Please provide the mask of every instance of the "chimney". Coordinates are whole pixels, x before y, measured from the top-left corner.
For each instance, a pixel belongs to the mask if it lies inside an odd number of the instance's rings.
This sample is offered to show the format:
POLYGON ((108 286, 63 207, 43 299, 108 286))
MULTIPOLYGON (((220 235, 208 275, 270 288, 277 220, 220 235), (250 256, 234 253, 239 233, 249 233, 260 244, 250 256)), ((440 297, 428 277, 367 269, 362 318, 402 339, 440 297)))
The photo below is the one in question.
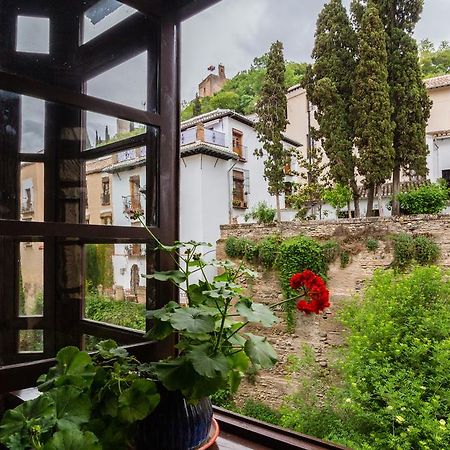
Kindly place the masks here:
POLYGON ((200 141, 204 142, 205 140, 205 133, 204 124, 202 123, 198 123, 196 129, 196 141, 200 141))
POLYGON ((130 131, 130 125, 128 121, 126 120, 121 119, 117 119, 117 134, 119 134, 126 133, 130 131))
POLYGON ((221 62, 218 66, 219 78, 224 79, 226 78, 225 73, 225 68, 223 64, 221 62))

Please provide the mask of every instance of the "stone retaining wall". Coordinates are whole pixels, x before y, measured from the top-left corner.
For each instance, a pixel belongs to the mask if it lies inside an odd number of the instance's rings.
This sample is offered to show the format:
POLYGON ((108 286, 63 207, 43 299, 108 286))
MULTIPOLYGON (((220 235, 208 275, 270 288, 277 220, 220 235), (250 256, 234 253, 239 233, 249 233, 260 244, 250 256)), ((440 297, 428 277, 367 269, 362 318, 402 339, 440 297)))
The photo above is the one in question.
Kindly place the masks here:
MULTIPOLYGON (((282 223, 282 237, 305 235, 321 240, 335 239, 353 249, 350 264, 342 270, 338 262, 331 265, 328 274, 328 285, 332 298, 332 307, 320 316, 299 316, 294 334, 286 334, 283 322, 271 329, 258 331, 267 335, 280 357, 280 364, 272 370, 261 373, 255 386, 244 382, 238 396, 238 404, 242 404, 246 398, 253 398, 279 407, 283 396, 292 392, 297 388, 296 384, 288 380, 287 365, 288 355, 299 354, 302 346, 306 344, 312 347, 318 369, 323 372, 325 390, 330 377, 334 376, 330 368, 333 358, 333 349, 343 344, 343 331, 335 316, 343 300, 359 291, 376 269, 389 266, 392 261, 391 243, 388 237, 395 233, 405 232, 416 235, 426 235, 432 237, 441 247, 441 264, 450 268, 450 216, 444 215, 434 216, 411 216, 395 218, 347 219, 332 221, 310 221, 282 223), (369 252, 366 248, 365 243, 368 237, 379 238, 379 248, 374 252, 369 252)), ((225 258, 224 241, 231 236, 256 240, 278 233, 276 225, 265 226, 254 224, 221 226, 221 238, 218 242, 217 251, 217 258, 225 258)), ((260 277, 249 289, 254 298, 266 304, 276 303, 281 297, 281 290, 276 273, 259 267, 260 277)), ((295 373, 291 380, 303 376, 295 373)), ((323 392, 316 392, 320 397, 323 392)))

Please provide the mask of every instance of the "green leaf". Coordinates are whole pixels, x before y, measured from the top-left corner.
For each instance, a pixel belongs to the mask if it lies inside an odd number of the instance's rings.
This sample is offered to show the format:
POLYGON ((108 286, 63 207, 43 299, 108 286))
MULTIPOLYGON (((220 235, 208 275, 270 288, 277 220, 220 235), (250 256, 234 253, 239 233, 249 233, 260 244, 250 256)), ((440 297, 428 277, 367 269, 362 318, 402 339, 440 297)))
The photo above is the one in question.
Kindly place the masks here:
POLYGON ((119 397, 119 417, 123 420, 130 423, 140 420, 142 420, 155 409, 159 402, 160 396, 157 390, 155 383, 149 380, 140 378, 133 381, 130 387, 124 390, 119 397))
POLYGON ((268 341, 266 337, 258 336, 254 335, 250 333, 246 333, 248 338, 245 344, 244 348, 245 352, 252 362, 257 368, 261 368, 266 369, 271 368, 279 360, 276 353, 271 345, 268 341))
POLYGON ((187 293, 189 300, 191 306, 195 306, 206 303, 209 297, 203 293, 208 287, 206 282, 199 281, 198 284, 190 284, 188 288, 188 292, 187 293))
MULTIPOLYGON (((23 438, 28 438, 29 434, 34 427, 39 427, 38 429, 40 434, 47 432, 55 425, 55 403, 48 395, 44 394, 32 400, 26 402, 13 409, 6 412, 0 424, 0 442, 6 443, 8 439, 16 434, 23 438)), ((13 438, 17 442, 22 439, 13 438)))
POLYGON ((45 445, 44 450, 103 450, 96 436, 91 432, 83 432, 77 429, 65 429, 54 434, 51 440, 45 445))
POLYGON ((279 321, 276 316, 270 308, 265 305, 257 303, 251 303, 250 307, 248 306, 246 301, 240 301, 236 306, 237 312, 244 317, 249 321, 259 323, 266 327, 270 327, 279 321))
POLYGON ((151 329, 143 336, 147 339, 152 340, 163 340, 172 334, 174 331, 170 322, 159 320, 154 320, 151 329))
POLYGON ((190 333, 206 333, 213 332, 215 328, 215 321, 213 317, 203 315, 198 309, 194 308, 181 308, 173 314, 170 321, 173 327, 177 330, 182 331, 186 331, 190 333))
POLYGON ((82 392, 78 389, 72 386, 61 386, 63 387, 53 389, 48 392, 48 396, 54 400, 56 412, 56 422, 59 430, 70 428, 76 428, 80 425, 89 421, 91 413, 91 403, 88 395, 82 392))
POLYGON ((117 343, 114 340, 110 339, 108 340, 102 341, 96 345, 96 347, 99 353, 104 359, 121 358, 127 358, 128 354, 127 350, 121 347, 118 347, 117 343))
POLYGON ((95 369, 92 363, 92 359, 86 352, 82 351, 75 347, 66 347, 58 352, 56 359, 56 367, 50 369, 47 375, 40 377, 38 381, 44 381, 44 383, 38 386, 40 391, 45 391, 54 386, 73 385, 82 389, 86 387, 90 386, 95 375, 95 369))
POLYGON ((225 378, 226 374, 229 369, 229 364, 227 358, 221 353, 213 354, 213 346, 210 342, 193 347, 190 351, 187 352, 187 359, 190 360, 197 373, 208 378, 214 378, 218 376, 225 378))
POLYGON ((196 377, 196 373, 191 364, 187 359, 182 357, 175 360, 171 360, 155 364, 155 373, 165 388, 171 391, 178 390, 182 390, 187 388, 193 384, 196 377))
POLYGON ((179 270, 172 270, 170 271, 156 272, 152 274, 147 275, 143 275, 144 278, 151 279, 156 279, 156 280, 165 282, 166 281, 171 281, 178 285, 186 281, 186 275, 182 272, 179 270))
POLYGON ((180 308, 179 304, 173 301, 171 301, 168 303, 162 308, 154 310, 147 310, 146 313, 146 317, 149 319, 154 319, 152 318, 158 319, 162 321, 169 321, 171 317, 171 315, 175 310, 180 308))

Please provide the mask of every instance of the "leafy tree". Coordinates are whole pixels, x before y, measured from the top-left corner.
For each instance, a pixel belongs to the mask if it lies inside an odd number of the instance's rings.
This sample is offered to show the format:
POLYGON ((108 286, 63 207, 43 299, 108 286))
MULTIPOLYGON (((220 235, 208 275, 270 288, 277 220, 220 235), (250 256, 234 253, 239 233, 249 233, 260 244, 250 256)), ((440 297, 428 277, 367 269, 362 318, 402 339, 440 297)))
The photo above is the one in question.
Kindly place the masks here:
POLYGON ((305 219, 309 210, 311 210, 311 216, 316 218, 316 209, 317 207, 320 220, 322 216, 323 195, 327 186, 329 181, 326 172, 327 165, 323 163, 324 157, 321 147, 310 147, 306 158, 302 156, 297 156, 298 160, 299 166, 305 168, 306 172, 300 173, 300 183, 296 186, 293 194, 289 197, 289 201, 292 206, 298 210, 296 217, 305 219))
POLYGON ((439 47, 436 51, 434 44, 429 39, 425 39, 419 43, 419 60, 421 68, 422 76, 426 78, 434 77, 449 74, 450 72, 450 44, 446 41, 441 42, 439 47))
POLYGON ((317 137, 321 138, 324 150, 330 162, 329 169, 330 176, 334 181, 351 187, 355 206, 355 214, 359 217, 359 194, 356 181, 355 172, 356 159, 353 150, 353 120, 350 107, 355 66, 356 36, 341 0, 331 0, 323 8, 318 18, 313 53, 314 65, 309 66, 302 84, 306 89, 309 100, 318 107, 315 116, 320 128, 316 131, 317 137))
POLYGON ((358 165, 358 172, 365 177, 364 182, 368 189, 367 218, 372 215, 375 186, 382 184, 390 177, 393 167, 393 129, 391 119, 392 109, 390 104, 387 65, 387 55, 384 28, 379 16, 378 10, 373 3, 369 3, 362 18, 359 34, 359 57, 354 85, 352 110, 355 120, 354 124, 355 142, 359 152, 358 165))
MULTIPOLYGON (((202 113, 208 112, 217 108, 232 109, 242 114, 246 115, 254 113, 256 105, 260 95, 263 81, 265 75, 268 58, 268 54, 263 55, 255 58, 250 68, 239 73, 225 84, 221 91, 210 97, 205 97, 198 99, 202 113)), ((285 84, 286 88, 299 84, 305 73, 307 64, 289 61, 285 61, 285 84)), ((186 120, 196 115, 194 109, 195 104, 197 100, 195 99, 184 107, 181 116, 182 120, 186 120)))
POLYGON ((257 104, 256 109, 259 119, 255 126, 262 148, 256 151, 257 156, 261 157, 265 156, 264 163, 264 178, 268 183, 268 190, 270 195, 274 195, 276 199, 277 221, 281 224, 280 199, 280 194, 284 192, 285 186, 285 166, 290 163, 292 151, 284 147, 282 140, 282 134, 287 124, 287 103, 285 81, 285 67, 283 55, 283 46, 281 42, 277 41, 271 46, 268 57, 267 69, 262 86, 260 99, 257 104))
MULTIPOLYGON (((416 24, 420 18, 423 6, 423 0, 372 0, 378 8, 385 29, 388 55, 388 79, 390 87, 390 96, 392 108, 392 121, 394 125, 393 141, 394 145, 393 192, 394 199, 392 206, 392 215, 398 215, 400 211, 397 196, 400 190, 400 179, 401 169, 419 176, 425 176, 427 172, 426 159, 428 150, 425 139, 425 129, 430 112, 431 104, 424 86, 418 60, 418 52, 417 45, 412 35, 416 24)), ((361 22, 367 0, 353 0, 352 8, 358 27, 361 22)))
MULTIPOLYGON (((323 197, 324 201, 334 207, 338 216, 340 209, 348 205, 351 199, 352 195, 350 188, 347 185, 337 184, 333 187, 328 189, 324 192, 323 197)), ((349 217, 350 215, 350 208, 349 210, 349 217)))

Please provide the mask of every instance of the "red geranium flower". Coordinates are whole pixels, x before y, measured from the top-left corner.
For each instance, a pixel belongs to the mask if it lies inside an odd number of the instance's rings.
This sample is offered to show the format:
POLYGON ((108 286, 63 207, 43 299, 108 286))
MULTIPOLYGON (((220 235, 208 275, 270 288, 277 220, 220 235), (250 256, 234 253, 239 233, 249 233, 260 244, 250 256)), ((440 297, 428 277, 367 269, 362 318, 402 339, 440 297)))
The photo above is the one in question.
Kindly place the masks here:
POLYGON ((318 314, 326 308, 330 306, 329 297, 329 292, 324 281, 320 276, 309 270, 304 271, 293 275, 290 280, 290 285, 292 289, 297 290, 303 289, 304 293, 304 296, 308 297, 310 301, 303 300, 297 301, 297 309, 306 313, 307 314, 313 313, 318 314))

